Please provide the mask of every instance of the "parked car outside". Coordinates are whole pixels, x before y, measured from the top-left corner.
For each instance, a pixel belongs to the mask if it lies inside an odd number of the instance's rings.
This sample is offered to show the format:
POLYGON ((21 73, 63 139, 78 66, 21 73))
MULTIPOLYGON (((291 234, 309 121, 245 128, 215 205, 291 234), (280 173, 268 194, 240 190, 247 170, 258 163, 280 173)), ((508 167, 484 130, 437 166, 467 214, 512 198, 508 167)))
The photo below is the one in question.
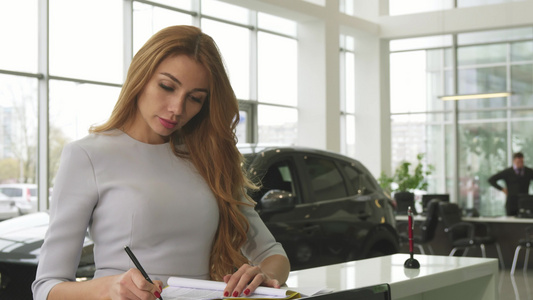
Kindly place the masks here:
MULTIPOLYGON (((355 160, 335 153, 305 148, 274 148, 262 149, 249 147, 240 149, 245 157, 244 169, 253 180, 261 183, 261 188, 249 195, 257 202, 256 208, 261 217, 276 239, 283 245, 290 259, 292 271, 301 269, 390 254, 398 252, 398 235, 395 229, 395 220, 390 198, 385 195, 375 179, 363 165, 355 160)), ((0 299, 31 299, 30 285, 34 278, 40 250, 48 224, 48 215, 45 211, 16 218, 0 222, 0 299)), ((92 277, 94 272, 93 245, 87 234, 76 276, 81 280, 92 277)))
POLYGON ((37 184, 0 184, 0 192, 6 195, 15 201, 15 203, 19 211, 19 215, 27 214, 37 212, 37 184))
POLYGON ((15 200, 2 193, 0 193, 0 220, 4 220, 10 218, 15 217, 20 215, 19 210, 15 204, 15 200))

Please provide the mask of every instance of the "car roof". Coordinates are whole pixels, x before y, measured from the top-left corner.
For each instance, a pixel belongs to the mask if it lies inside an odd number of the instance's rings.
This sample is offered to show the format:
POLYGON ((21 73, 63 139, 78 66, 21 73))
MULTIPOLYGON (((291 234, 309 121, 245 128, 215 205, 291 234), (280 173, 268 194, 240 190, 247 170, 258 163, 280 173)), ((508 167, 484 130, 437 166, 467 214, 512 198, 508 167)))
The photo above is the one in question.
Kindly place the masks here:
POLYGON ((9 184, 0 184, 0 187, 13 187, 22 188, 26 187, 29 188, 37 188, 37 185, 35 184, 16 183, 11 183, 9 184))
POLYGON ((302 146, 274 146, 268 145, 264 146, 260 145, 244 145, 238 146, 239 151, 244 155, 247 159, 249 163, 251 158, 261 154, 262 157, 268 158, 275 155, 279 153, 304 153, 328 156, 329 157, 334 157, 334 158, 352 163, 353 165, 364 169, 368 172, 368 170, 362 163, 355 159, 339 153, 331 151, 308 147, 302 146))

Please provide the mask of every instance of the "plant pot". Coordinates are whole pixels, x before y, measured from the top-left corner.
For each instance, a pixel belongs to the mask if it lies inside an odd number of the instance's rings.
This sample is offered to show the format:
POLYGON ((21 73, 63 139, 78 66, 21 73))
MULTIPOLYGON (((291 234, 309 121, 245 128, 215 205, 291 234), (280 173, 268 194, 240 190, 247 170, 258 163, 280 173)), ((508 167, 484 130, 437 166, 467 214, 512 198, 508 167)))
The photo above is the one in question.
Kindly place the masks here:
POLYGON ((398 215, 407 215, 408 209, 410 207, 411 207, 413 214, 417 214, 415 206, 415 197, 414 193, 404 191, 402 192, 397 192, 394 194, 394 198, 396 201, 397 205, 396 209, 398 215))

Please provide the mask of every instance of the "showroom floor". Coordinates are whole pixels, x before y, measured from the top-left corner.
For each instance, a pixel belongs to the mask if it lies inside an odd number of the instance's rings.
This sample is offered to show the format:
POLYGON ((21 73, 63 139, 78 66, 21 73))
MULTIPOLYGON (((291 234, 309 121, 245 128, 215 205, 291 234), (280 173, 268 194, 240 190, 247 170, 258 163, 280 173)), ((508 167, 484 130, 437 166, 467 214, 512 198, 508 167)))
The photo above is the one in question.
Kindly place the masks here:
POLYGON ((530 261, 529 269, 525 274, 522 268, 516 270, 514 276, 510 276, 510 269, 501 270, 500 273, 498 285, 500 300, 533 300, 533 262, 530 261))

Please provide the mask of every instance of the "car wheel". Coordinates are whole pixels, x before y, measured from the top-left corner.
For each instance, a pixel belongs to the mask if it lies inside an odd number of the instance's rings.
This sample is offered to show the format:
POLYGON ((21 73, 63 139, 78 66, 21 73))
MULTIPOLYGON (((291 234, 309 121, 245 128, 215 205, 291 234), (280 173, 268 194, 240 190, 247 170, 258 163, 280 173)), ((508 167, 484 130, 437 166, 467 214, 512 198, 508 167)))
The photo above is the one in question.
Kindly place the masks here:
POLYGON ((354 250, 350 252, 348 256, 347 261, 369 258, 378 257, 398 253, 399 247, 394 235, 385 228, 379 227, 369 233, 368 237, 365 241, 364 245, 360 251, 354 250))

